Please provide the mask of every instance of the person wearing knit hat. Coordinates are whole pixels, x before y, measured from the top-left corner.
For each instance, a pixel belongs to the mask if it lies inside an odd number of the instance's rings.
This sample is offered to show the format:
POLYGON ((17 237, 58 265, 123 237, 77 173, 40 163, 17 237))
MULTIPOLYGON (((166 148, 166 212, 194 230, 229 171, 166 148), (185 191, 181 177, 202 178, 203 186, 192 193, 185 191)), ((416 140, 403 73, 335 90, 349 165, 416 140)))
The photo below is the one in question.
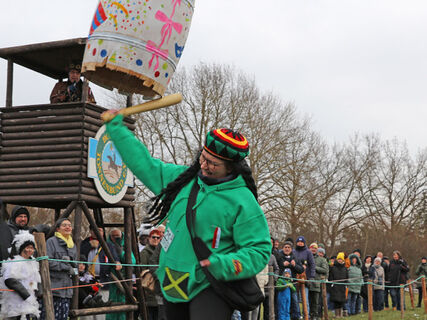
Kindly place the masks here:
POLYGON ((283 277, 278 278, 275 287, 276 291, 277 319, 281 320, 290 319, 290 315, 293 319, 297 316, 292 312, 291 306, 292 304, 292 296, 296 297, 296 287, 290 278, 292 277, 290 268, 285 268, 284 271, 283 277))
MULTIPOLYGON (((292 278, 297 278, 297 275, 304 273, 304 268, 301 262, 296 258, 295 253, 293 249, 293 243, 287 239, 284 243, 282 250, 278 254, 277 262, 279 267, 279 275, 283 276, 285 272, 285 269, 290 269, 292 278)), ((299 319, 300 315, 300 309, 298 301, 298 294, 295 292, 290 292, 290 312, 293 319, 299 319)))
POLYGON ((1 309, 0 314, 1 319, 13 319, 17 318, 34 319, 40 315, 39 306, 35 294, 38 285, 41 281, 38 262, 32 258, 35 248, 35 244, 34 237, 27 231, 23 231, 15 236, 12 243, 12 257, 2 267, 1 289, 9 289, 14 291, 4 291, 0 298, 1 309))
POLYGON ((318 249, 318 244, 314 242, 315 243, 311 243, 309 247, 311 250, 312 247, 316 249, 318 249))
POLYGON ((348 271, 345 265, 345 256, 344 252, 339 252, 333 265, 330 269, 329 274, 329 281, 337 283, 332 284, 330 288, 330 301, 334 303, 335 315, 338 319, 343 316, 343 308, 346 302, 346 285, 344 285, 348 278, 348 271))
POLYGON ((252 277, 259 273, 268 263, 271 253, 271 244, 269 230, 265 216, 257 200, 258 196, 257 189, 251 170, 245 159, 249 153, 249 142, 243 134, 232 129, 220 128, 207 132, 205 142, 190 166, 175 165, 152 158, 148 150, 123 123, 123 115, 109 109, 101 117, 106 120, 111 114, 114 118, 106 123, 106 130, 126 165, 145 186, 155 194, 147 222, 161 223, 166 221, 166 229, 162 242, 159 266, 157 274, 166 303, 167 316, 168 320, 181 319, 229 319, 233 311, 226 298, 214 290, 204 272, 200 272, 200 267, 205 268, 217 279, 223 281, 230 281, 252 277), (188 210, 190 215, 194 211, 195 221, 192 236, 201 238, 206 249, 199 261, 196 257, 186 222, 186 210, 189 203, 194 210, 188 210), (200 296, 204 299, 194 299, 200 296))
POLYGON ((324 257, 326 253, 324 248, 320 247, 319 247, 317 251, 317 252, 319 256, 324 257))
POLYGON ((288 240, 286 240, 283 245, 286 246, 284 245, 289 245, 292 249, 293 247, 293 242, 288 240))
POLYGON ((309 301, 310 319, 316 319, 321 318, 320 307, 321 287, 320 280, 324 280, 328 278, 329 267, 326 259, 318 254, 318 247, 317 243, 312 243, 309 247, 314 259, 315 267, 315 279, 314 277, 315 282, 311 282, 309 286, 309 301))
MULTIPOLYGON (((305 274, 308 280, 313 280, 315 277, 315 267, 316 269, 314 258, 312 252, 308 249, 306 245, 306 241, 304 236, 298 236, 296 240, 296 244, 294 252, 296 258, 301 261, 305 269, 305 274)), ((309 288, 313 282, 307 282, 305 288, 306 301, 308 301, 309 288)), ((310 308, 308 305, 308 312, 310 312, 310 308)))

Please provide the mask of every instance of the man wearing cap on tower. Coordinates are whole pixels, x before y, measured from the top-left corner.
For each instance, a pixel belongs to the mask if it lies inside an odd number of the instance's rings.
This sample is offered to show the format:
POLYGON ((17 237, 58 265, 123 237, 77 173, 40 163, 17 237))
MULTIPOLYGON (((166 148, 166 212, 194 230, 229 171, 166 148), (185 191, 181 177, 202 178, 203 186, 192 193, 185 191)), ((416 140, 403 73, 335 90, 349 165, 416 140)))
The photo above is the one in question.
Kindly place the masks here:
MULTIPOLYGON (((83 82, 81 79, 81 63, 77 62, 73 62, 68 65, 67 69, 68 73, 68 78, 66 82, 61 80, 55 84, 50 96, 50 103, 76 102, 80 102, 82 98, 83 86, 83 82)), ((88 85, 87 101, 89 102, 96 103, 92 91, 88 85)))
MULTIPOLYGON (((167 320, 182 319, 230 319, 233 310, 211 286, 202 269, 206 267, 217 280, 230 281, 252 277, 261 271, 267 265, 271 252, 270 235, 265 217, 257 201, 257 190, 250 168, 244 159, 249 154, 249 144, 245 137, 239 133, 228 129, 220 129, 209 131, 203 148, 189 167, 165 163, 151 157, 145 146, 122 124, 123 116, 118 115, 107 125, 107 131, 125 162, 132 171, 156 196, 150 212, 153 221, 167 221, 166 230, 161 243, 162 246, 157 274, 166 302, 167 320), (194 252, 191 239, 186 222, 186 210, 190 192, 195 183, 200 187, 193 208, 195 215, 194 231, 208 247, 212 253, 208 259, 198 261, 194 252)), ((118 112, 110 110, 113 114, 118 112)))

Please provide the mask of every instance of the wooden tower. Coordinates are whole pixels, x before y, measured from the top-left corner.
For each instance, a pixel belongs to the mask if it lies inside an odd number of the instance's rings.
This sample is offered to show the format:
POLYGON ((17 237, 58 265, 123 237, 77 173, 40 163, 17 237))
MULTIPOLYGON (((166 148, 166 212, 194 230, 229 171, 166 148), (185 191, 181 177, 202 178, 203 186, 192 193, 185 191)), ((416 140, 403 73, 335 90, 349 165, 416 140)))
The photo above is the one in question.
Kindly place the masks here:
MULTIPOLYGON (((66 67, 70 61, 82 60, 86 38, 73 39, 0 49, 0 56, 8 61, 6 103, 5 107, 0 107, 0 198, 6 203, 18 205, 55 209, 55 220, 61 217, 69 217, 73 212, 74 218, 73 238, 77 245, 79 257, 81 237, 81 225, 83 214, 98 234, 98 227, 124 226, 126 263, 131 264, 131 252, 139 260, 134 211, 134 188, 128 188, 122 200, 114 204, 107 203, 99 195, 92 179, 87 177, 88 153, 88 139, 93 138, 102 124, 100 114, 107 109, 87 102, 84 96, 81 102, 12 106, 13 80, 13 67, 15 63, 55 79, 61 80, 67 77, 66 67), (123 222, 111 224, 104 223, 102 209, 110 207, 123 208, 123 222)), ((127 319, 133 319, 133 311, 138 309, 145 315, 144 301, 142 289, 138 291, 138 300, 133 296, 131 283, 127 282, 122 283, 126 297, 126 305, 97 309, 78 309, 78 290, 75 289, 70 315, 75 320, 78 316, 117 311, 127 312, 127 319)), ((110 261, 115 261, 104 239, 97 234, 98 238, 110 261)), ((131 278, 133 273, 140 274, 140 268, 124 267, 126 279, 131 278)), ((132 131, 135 127, 133 120, 127 119, 126 124, 132 131)), ((46 291, 45 299, 49 300, 50 292, 46 291)), ((47 98, 52 88, 46 88, 47 98)), ((48 281, 45 274, 44 282, 48 281)), ((123 280, 122 276, 118 275, 119 279, 123 280)), ((79 282, 76 276, 74 282, 79 282)), ((44 283, 47 288, 50 284, 44 283)))

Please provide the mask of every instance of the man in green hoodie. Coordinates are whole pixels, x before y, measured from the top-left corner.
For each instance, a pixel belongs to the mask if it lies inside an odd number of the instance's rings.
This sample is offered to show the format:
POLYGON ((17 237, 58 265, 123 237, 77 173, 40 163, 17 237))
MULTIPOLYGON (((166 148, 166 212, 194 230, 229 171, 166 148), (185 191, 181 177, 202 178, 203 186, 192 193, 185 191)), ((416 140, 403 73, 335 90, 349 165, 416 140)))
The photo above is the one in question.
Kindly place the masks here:
POLYGON ((228 281, 248 278, 257 274, 267 265, 271 251, 270 235, 265 217, 257 201, 257 189, 249 167, 244 159, 249 154, 249 145, 245 137, 239 133, 228 129, 219 129, 208 132, 204 146, 190 167, 165 163, 151 157, 147 149, 122 123, 123 115, 116 115, 114 119, 107 123, 107 131, 126 164, 145 186, 155 194, 154 204, 150 211, 152 221, 167 221, 166 230, 161 243, 162 246, 157 274, 163 294, 167 302, 166 307, 168 320, 181 319, 230 319, 232 310, 220 294, 213 290, 202 269, 206 267, 217 280, 228 281), (186 222, 186 210, 190 192, 194 184, 199 184, 199 189, 193 209, 195 215, 194 232, 209 248, 212 253, 209 258, 199 261, 194 253, 186 222))

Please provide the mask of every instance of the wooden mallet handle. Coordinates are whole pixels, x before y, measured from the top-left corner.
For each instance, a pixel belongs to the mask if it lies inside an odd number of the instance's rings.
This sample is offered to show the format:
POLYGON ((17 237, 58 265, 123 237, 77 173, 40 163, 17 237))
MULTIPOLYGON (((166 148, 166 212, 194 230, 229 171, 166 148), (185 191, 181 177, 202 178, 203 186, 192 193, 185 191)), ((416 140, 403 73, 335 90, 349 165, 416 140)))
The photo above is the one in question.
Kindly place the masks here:
MULTIPOLYGON (((179 93, 175 93, 155 100, 149 101, 145 103, 122 109, 118 113, 124 116, 128 116, 134 114, 145 112, 166 107, 180 103, 182 100, 182 95, 179 93)), ((112 120, 117 114, 109 113, 110 112, 105 112, 100 116, 104 122, 108 122, 112 120)))

